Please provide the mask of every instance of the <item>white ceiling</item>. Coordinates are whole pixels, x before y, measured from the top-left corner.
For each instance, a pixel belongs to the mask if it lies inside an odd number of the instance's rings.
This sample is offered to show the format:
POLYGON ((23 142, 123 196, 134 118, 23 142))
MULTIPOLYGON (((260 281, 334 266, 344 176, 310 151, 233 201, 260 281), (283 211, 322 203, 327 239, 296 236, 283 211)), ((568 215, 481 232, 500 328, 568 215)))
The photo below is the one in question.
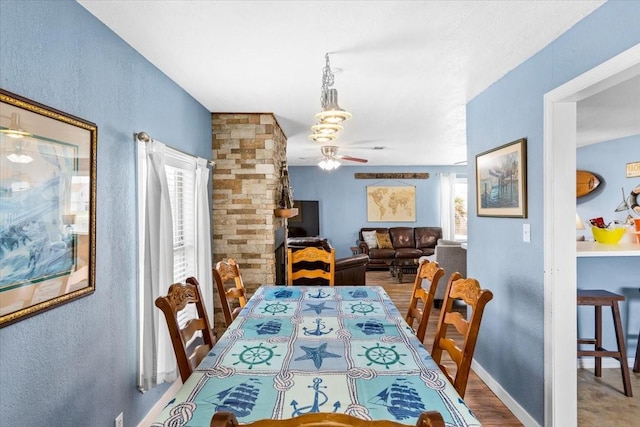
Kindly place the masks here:
POLYGON ((335 142, 342 154, 370 159, 368 165, 444 165, 466 160, 465 104, 501 77, 543 48, 605 1, 299 1, 115 1, 77 0, 88 10, 212 112, 273 112, 288 138, 289 165, 310 165, 316 163, 320 145, 307 139, 316 114, 320 109, 320 90, 325 53, 329 53, 340 105, 354 115, 335 142))

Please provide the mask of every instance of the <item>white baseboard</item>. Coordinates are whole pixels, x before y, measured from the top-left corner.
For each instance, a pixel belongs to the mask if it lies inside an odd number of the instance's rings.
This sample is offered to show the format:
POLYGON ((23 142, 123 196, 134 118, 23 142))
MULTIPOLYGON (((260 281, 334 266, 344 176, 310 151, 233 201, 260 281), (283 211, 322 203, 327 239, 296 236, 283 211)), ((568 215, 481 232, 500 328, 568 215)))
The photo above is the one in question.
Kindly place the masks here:
POLYGON ((514 400, 498 382, 485 370, 474 359, 472 363, 472 369, 482 380, 496 395, 523 425, 527 427, 540 427, 540 425, 518 402, 514 400))
POLYGON ((140 422, 137 427, 146 427, 150 426, 160 413, 165 407, 169 402, 176 394, 183 384, 179 377, 167 390, 164 394, 140 422))
MULTIPOLYGON (((595 368, 595 357, 586 357, 582 357, 577 359, 577 368, 590 369, 595 368)), ((620 369, 620 362, 616 359, 608 357, 602 357, 602 368, 616 368, 620 369)), ((635 362, 635 358, 627 358, 627 362, 629 369, 633 368, 635 362)))

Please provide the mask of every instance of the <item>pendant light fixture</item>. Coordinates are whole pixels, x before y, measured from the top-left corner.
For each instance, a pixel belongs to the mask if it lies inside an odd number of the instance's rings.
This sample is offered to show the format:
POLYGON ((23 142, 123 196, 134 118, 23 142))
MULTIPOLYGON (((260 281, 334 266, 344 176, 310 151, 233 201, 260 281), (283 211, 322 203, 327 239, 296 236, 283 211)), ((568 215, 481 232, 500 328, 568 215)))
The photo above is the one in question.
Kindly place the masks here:
POLYGON ((338 94, 337 89, 332 88, 334 81, 334 75, 330 65, 328 52, 325 56, 325 66, 323 69, 323 73, 321 91, 321 112, 315 115, 317 123, 311 128, 313 133, 308 137, 315 142, 329 142, 334 140, 339 132, 343 130, 342 123, 352 117, 351 113, 347 112, 338 105, 338 94))
POLYGON ((17 139, 32 136, 32 134, 20 128, 20 117, 18 113, 12 113, 11 116, 10 123, 8 128, 0 129, 0 133, 1 133, 11 138, 17 139))
POLYGON ((32 136, 32 134, 24 130, 20 126, 20 117, 18 113, 12 113, 11 116, 9 127, 7 128, 0 129, 0 133, 14 140, 13 144, 14 152, 6 156, 8 160, 14 163, 26 164, 33 161, 32 157, 24 153, 24 150, 29 142, 23 138, 32 136))

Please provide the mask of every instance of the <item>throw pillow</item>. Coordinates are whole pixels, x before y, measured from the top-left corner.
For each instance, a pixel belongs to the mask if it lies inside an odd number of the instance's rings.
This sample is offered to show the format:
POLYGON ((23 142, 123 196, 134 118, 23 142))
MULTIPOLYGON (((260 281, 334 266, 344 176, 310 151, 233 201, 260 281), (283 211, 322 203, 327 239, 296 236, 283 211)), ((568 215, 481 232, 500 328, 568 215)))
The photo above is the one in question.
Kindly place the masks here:
POLYGON ((373 231, 362 231, 362 233, 363 239, 370 249, 373 249, 378 248, 378 244, 375 230, 371 230, 373 231))
POLYGON ((390 239, 390 235, 387 233, 377 233, 377 237, 378 247, 381 249, 393 249, 393 246, 390 239))

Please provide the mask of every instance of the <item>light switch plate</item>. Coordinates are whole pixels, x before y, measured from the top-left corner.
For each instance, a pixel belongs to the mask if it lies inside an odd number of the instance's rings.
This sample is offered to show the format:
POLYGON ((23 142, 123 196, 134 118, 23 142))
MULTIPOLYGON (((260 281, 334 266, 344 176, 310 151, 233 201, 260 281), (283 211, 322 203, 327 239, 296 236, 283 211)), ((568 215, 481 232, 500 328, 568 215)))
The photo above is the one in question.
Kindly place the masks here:
POLYGON ((530 224, 523 224, 523 232, 522 239, 523 237, 523 242, 529 243, 531 239, 530 230, 530 224))

